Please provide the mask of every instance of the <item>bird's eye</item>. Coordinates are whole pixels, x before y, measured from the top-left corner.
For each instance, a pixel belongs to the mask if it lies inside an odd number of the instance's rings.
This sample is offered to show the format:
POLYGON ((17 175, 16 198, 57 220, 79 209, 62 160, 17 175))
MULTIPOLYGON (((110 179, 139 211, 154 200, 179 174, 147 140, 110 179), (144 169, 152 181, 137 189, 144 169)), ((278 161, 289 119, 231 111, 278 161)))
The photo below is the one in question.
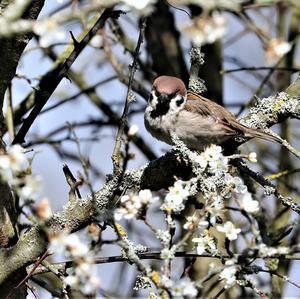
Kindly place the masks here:
POLYGON ((184 100, 181 96, 180 99, 176 100, 176 105, 179 107, 184 101, 184 100))

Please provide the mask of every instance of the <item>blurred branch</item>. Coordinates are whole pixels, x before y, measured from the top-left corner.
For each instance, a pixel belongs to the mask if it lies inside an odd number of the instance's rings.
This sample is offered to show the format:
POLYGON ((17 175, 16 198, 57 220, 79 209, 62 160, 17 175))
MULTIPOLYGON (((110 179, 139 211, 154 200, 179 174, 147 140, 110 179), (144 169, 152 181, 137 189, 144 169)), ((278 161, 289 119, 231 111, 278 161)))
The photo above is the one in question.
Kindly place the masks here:
MULTIPOLYGON (((114 125, 119 125, 120 116, 112 110, 111 105, 105 103, 103 99, 97 94, 95 88, 91 88, 80 73, 75 72, 71 70, 68 71, 68 76, 72 81, 74 83, 78 86, 95 106, 105 114, 114 125)), ((149 146, 145 142, 142 137, 136 134, 132 139, 134 143, 146 157, 150 160, 156 159, 156 156, 149 146)), ((134 91, 139 93, 144 97, 148 98, 148 91, 142 87, 142 85, 135 81, 132 86, 134 91)), ((46 53, 52 60, 57 60, 56 56, 54 52, 48 49, 46 53)), ((19 109, 16 110, 16 112, 26 110, 27 102, 23 100, 23 105, 21 105, 19 109)), ((130 128, 126 125, 124 129, 126 133, 130 128)), ((126 83, 128 80, 127 74, 124 78, 124 80, 126 76, 126 83)))
POLYGON ((226 74, 235 72, 246 71, 255 71, 266 70, 281 71, 285 71, 294 73, 295 72, 299 72, 300 70, 300 68, 288 67, 241 67, 243 68, 239 68, 223 70, 221 72, 222 74, 226 74))
POLYGON ((152 62, 152 69, 154 73, 153 76, 162 75, 169 75, 181 78, 187 86, 189 76, 186 64, 184 58, 184 54, 180 44, 180 35, 175 25, 174 16, 170 9, 169 5, 164 1, 157 1, 154 12, 147 21, 147 27, 145 32, 145 36, 147 44, 147 52, 150 54, 152 62))
POLYGON ((111 17, 117 18, 121 13, 118 11, 114 11, 107 9, 95 15, 89 23, 90 24, 81 35, 81 36, 78 42, 73 39, 74 44, 69 46, 55 64, 54 68, 43 77, 39 84, 38 88, 28 97, 32 97, 35 105, 29 115, 25 120, 17 134, 12 144, 22 143, 25 141, 24 139, 28 131, 36 118, 53 93, 56 88, 62 79, 66 76, 69 69, 78 56, 97 32, 101 28, 105 25, 106 20, 111 17))
MULTIPOLYGON (((4 95, 7 88, 13 78, 14 77, 19 60, 24 49, 32 37, 32 33, 28 33, 26 34, 19 34, 18 36, 10 38, 6 38, 0 37, 0 63, 1 67, 0 94, 0 133, 2 138, 2 134, 3 135, 5 128, 3 121, 2 106, 3 108, 4 95)), ((36 20, 40 12, 44 5, 44 0, 34 0, 22 14, 22 18, 27 20, 36 20)), ((3 13, 5 13, 6 9, 10 9, 10 4, 14 1, 1 1, 0 6, 3 13)))
MULTIPOLYGON (((193 253, 184 251, 178 251, 174 253, 174 257, 183 258, 205 258, 218 259, 220 260, 225 259, 229 259, 232 257, 228 255, 213 255, 208 253, 202 254, 193 253)), ((275 259, 295 261, 299 261, 300 257, 291 255, 281 255, 265 256, 261 257, 257 255, 243 253, 241 254, 236 254, 236 258, 246 259, 250 258, 265 259, 275 259)), ((121 262, 128 262, 128 258, 118 255, 117 256, 101 257, 95 258, 94 261, 95 264, 101 264, 121 262)), ((161 256, 161 252, 150 252, 152 251, 144 253, 139 253, 138 255, 141 260, 146 260, 150 259, 159 260, 164 260, 161 256)), ((59 271, 64 271, 69 268, 73 267, 74 263, 73 261, 67 261, 62 263, 54 263, 51 265, 59 271)), ((39 266, 32 275, 44 274, 42 273, 48 273, 50 270, 43 266, 39 266)), ((27 267, 27 271, 32 271, 32 266, 27 267)))

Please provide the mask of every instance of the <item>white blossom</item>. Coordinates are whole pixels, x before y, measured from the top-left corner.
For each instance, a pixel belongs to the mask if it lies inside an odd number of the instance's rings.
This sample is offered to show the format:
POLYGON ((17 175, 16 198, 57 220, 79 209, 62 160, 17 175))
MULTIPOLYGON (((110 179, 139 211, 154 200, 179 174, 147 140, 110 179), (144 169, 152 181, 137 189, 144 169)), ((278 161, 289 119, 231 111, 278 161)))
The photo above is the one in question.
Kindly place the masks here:
POLYGON ((49 250, 54 252, 55 253, 63 254, 67 257, 72 257, 76 258, 81 257, 86 257, 89 251, 87 245, 82 242, 76 234, 68 234, 67 232, 63 232, 53 236, 50 236, 50 241, 49 250))
POLYGON ((231 175, 227 173, 226 175, 225 173, 224 179, 226 183, 229 187, 233 188, 233 192, 240 194, 243 194, 247 192, 247 186, 246 186, 241 178, 236 176, 237 177, 234 177, 231 175))
POLYGON ((168 245, 171 239, 171 236, 169 232, 164 230, 158 229, 156 231, 156 237, 160 240, 163 245, 168 245))
POLYGON ((184 203, 187 198, 189 194, 188 188, 184 182, 180 180, 177 180, 172 187, 169 187, 169 191, 167 195, 165 197, 163 205, 162 204, 161 209, 166 210, 170 210, 175 212, 179 212, 183 210, 184 208, 184 203))
POLYGON ((191 161, 199 167, 204 170, 207 166, 208 165, 208 161, 205 159, 204 155, 199 154, 196 152, 192 152, 189 157, 191 161))
POLYGON ((238 235, 241 231, 241 229, 240 228, 236 228, 232 222, 231 221, 227 221, 223 226, 219 225, 217 226, 217 230, 224 233, 226 237, 227 238, 232 241, 237 239, 238 235))
POLYGON ((103 44, 103 39, 101 35, 98 34, 94 36, 91 40, 89 44, 93 47, 96 48, 100 48, 103 44))
POLYGON ((114 216, 117 221, 118 221, 123 218, 126 219, 131 219, 137 216, 139 212, 142 208, 144 208, 158 199, 159 198, 153 196, 151 191, 147 189, 143 190, 142 190, 136 195, 132 194, 128 195, 123 195, 120 200, 120 207, 115 210, 114 216))
POLYGON ((212 144, 211 146, 207 147, 203 153, 201 154, 206 161, 207 161, 210 172, 212 172, 216 175, 218 176, 219 175, 225 171, 226 172, 228 168, 228 158, 223 155, 222 152, 222 147, 212 144))
POLYGON ((64 282, 68 285, 74 289, 79 290, 84 294, 87 295, 95 293, 100 286, 100 281, 98 277, 97 276, 96 268, 92 260, 88 259, 83 259, 76 263, 75 264, 73 273, 64 278, 64 282))
POLYGON ((214 238, 209 235, 208 231, 205 231, 203 236, 191 239, 193 240, 191 241, 197 244, 196 251, 197 249, 197 254, 201 255, 202 254, 205 252, 209 252, 210 253, 213 255, 217 254, 217 250, 216 243, 214 239, 214 238))
POLYGON ((249 152, 248 159, 249 161, 255 163, 257 163, 257 154, 255 152, 251 152, 250 154, 249 152))
POLYGON ((208 210, 210 214, 210 222, 213 224, 215 224, 219 216, 220 217, 224 212, 224 203, 222 197, 218 195, 215 195, 211 197, 212 202, 210 205, 208 210))
POLYGON ((62 42, 66 42, 67 40, 67 35, 66 31, 62 28, 59 27, 58 24, 55 19, 51 18, 53 19, 48 18, 48 19, 34 23, 33 31, 40 37, 39 42, 42 47, 47 47, 55 43, 62 42))
POLYGON ((47 220, 48 219, 52 216, 52 212, 50 204, 48 199, 47 198, 43 198, 37 205, 36 210, 36 212, 39 218, 43 220, 47 220))
POLYGON ((128 132, 128 136, 131 137, 135 136, 138 132, 139 131, 139 127, 135 124, 134 124, 129 128, 128 132))
POLYGON ((232 260, 230 260, 225 262, 225 268, 221 271, 219 275, 220 279, 224 280, 225 281, 225 285, 224 288, 227 289, 234 285, 236 282, 236 277, 237 267, 232 260))
POLYGON ((133 9, 139 13, 143 15, 149 15, 153 10, 153 4, 155 4, 156 0, 121 0, 121 3, 125 4, 129 9, 133 9))
MULTIPOLYGON (((184 229, 188 230, 193 228, 195 224, 198 220, 198 218, 196 214, 189 216, 186 218, 187 220, 185 224, 183 226, 184 229)), ((209 223, 208 221, 204 220, 200 220, 198 223, 198 229, 202 230, 208 227, 209 223)))
POLYGON ((244 183, 242 179, 239 177, 233 177, 233 181, 232 182, 234 185, 234 190, 236 193, 245 194, 247 191, 247 187, 244 183))
POLYGON ((23 184, 25 184, 17 189, 19 196, 23 198, 24 199, 33 199, 35 200, 39 195, 41 190, 42 184, 42 180, 40 176, 26 175, 22 181, 23 184))
POLYGON ((219 12, 215 11, 210 15, 205 15, 196 17, 189 22, 183 29, 187 36, 192 40, 194 44, 200 46, 207 43, 213 43, 224 35, 226 31, 226 19, 219 12))
POLYGON ((169 290, 173 298, 179 299, 188 297, 189 298, 194 298, 196 297, 198 292, 195 286, 195 283, 190 280, 190 278, 186 277, 176 281, 177 280, 172 280, 167 277, 163 275, 161 279, 161 283, 169 290))
POLYGON ((251 194, 248 192, 244 194, 243 194, 241 198, 241 199, 238 200, 241 208, 245 211, 249 213, 255 213, 259 211, 259 203, 258 201, 253 199, 251 194))
POLYGON ((8 149, 6 154, 0 155, 0 169, 5 171, 8 170, 14 172, 14 173, 19 172, 25 169, 25 168, 28 164, 28 160, 24 152, 24 149, 19 145, 14 145, 8 149))
POLYGON ((284 40, 280 38, 274 38, 270 40, 267 46, 266 53, 267 61, 270 63, 274 63, 276 62, 287 53, 291 50, 292 46, 291 44, 284 40))

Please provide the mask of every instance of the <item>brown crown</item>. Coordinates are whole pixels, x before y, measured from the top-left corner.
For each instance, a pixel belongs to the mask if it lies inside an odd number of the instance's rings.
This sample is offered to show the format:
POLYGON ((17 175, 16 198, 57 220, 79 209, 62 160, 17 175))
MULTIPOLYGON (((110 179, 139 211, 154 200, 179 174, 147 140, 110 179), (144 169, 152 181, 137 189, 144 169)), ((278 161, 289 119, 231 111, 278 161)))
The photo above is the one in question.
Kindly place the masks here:
POLYGON ((184 82, 180 79, 175 77, 169 76, 160 76, 155 79, 155 80, 153 84, 154 89, 156 89, 160 94, 164 94, 163 93, 168 95, 173 94, 177 92, 182 96, 186 96, 187 92, 184 82))

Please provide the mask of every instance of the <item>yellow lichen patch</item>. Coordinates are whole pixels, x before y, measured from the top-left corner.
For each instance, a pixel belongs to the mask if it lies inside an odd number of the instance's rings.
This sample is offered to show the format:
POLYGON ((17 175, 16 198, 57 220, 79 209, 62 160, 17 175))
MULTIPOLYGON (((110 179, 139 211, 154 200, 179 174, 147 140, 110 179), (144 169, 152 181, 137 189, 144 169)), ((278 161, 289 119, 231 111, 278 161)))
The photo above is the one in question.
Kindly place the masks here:
POLYGON ((115 223, 115 228, 117 231, 118 235, 120 235, 122 237, 126 237, 127 235, 127 234, 123 227, 121 227, 123 226, 117 223, 115 223))
POLYGON ((160 276, 159 272, 155 271, 154 270, 151 274, 152 281, 156 284, 154 285, 159 285, 160 283, 160 276))
POLYGON ((274 107, 274 111, 279 111, 280 110, 282 106, 285 102, 282 98, 281 100, 279 100, 275 103, 274 107))

